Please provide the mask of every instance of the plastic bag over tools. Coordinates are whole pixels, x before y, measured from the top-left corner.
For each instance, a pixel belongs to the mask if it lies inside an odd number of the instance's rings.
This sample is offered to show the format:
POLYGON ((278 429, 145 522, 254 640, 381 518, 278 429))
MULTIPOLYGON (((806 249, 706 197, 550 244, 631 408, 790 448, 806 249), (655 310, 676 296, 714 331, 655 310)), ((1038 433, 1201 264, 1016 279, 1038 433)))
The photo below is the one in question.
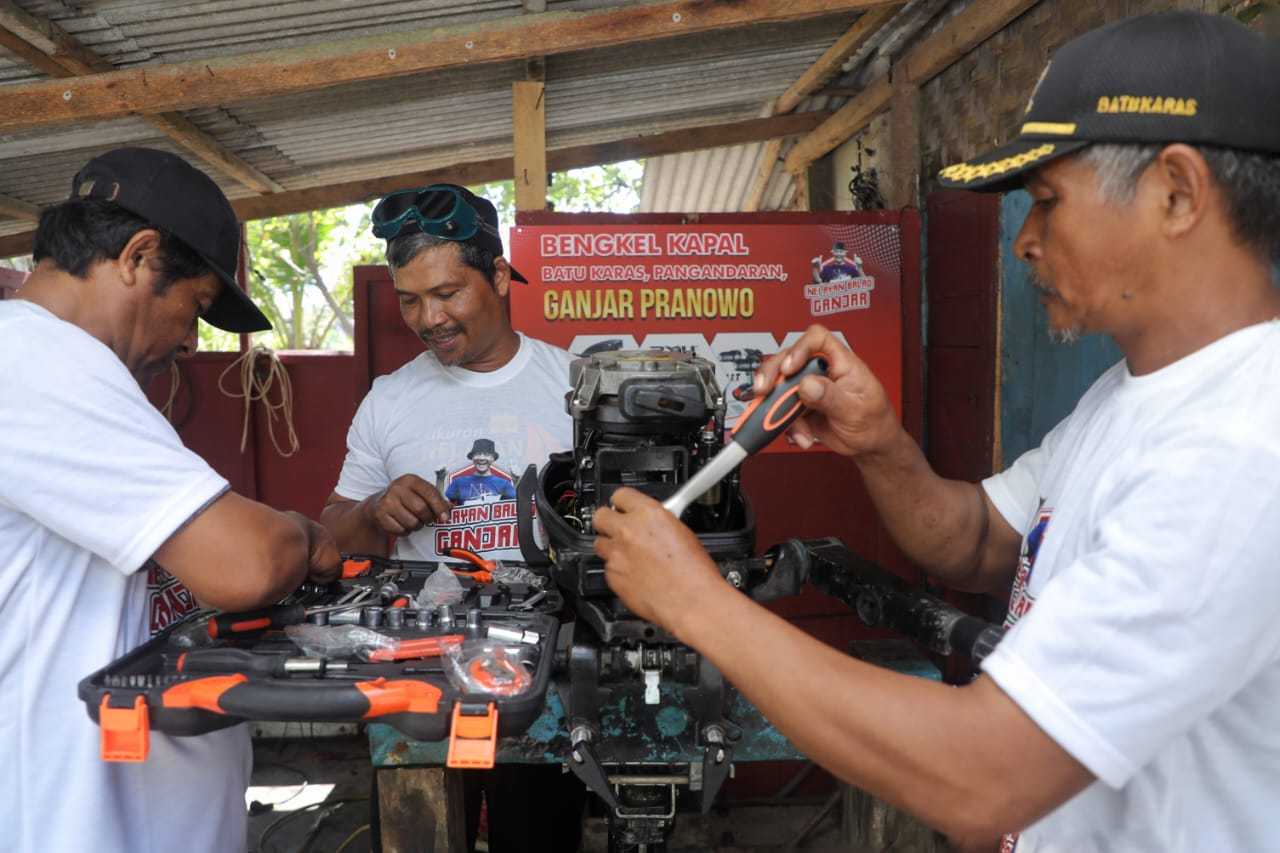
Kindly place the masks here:
POLYGON ((520 696, 533 685, 532 672, 537 662, 536 648, 528 646, 515 646, 491 640, 472 639, 444 651, 445 672, 450 682, 461 694, 507 697, 520 696))
POLYGON ((417 606, 422 609, 431 609, 441 605, 451 605, 460 603, 465 595, 465 591, 461 583, 455 574, 441 565, 428 577, 417 597, 417 606))
POLYGON ((505 563, 497 560, 492 571, 493 580, 497 583, 507 585, 524 584, 537 588, 542 588, 546 580, 544 576, 532 571, 520 564, 505 563))
POLYGON ((373 653, 379 650, 393 650, 397 645, 397 640, 365 627, 336 625, 322 626, 308 624, 288 625, 284 631, 289 638, 306 656, 326 659, 356 657, 367 659, 373 653))

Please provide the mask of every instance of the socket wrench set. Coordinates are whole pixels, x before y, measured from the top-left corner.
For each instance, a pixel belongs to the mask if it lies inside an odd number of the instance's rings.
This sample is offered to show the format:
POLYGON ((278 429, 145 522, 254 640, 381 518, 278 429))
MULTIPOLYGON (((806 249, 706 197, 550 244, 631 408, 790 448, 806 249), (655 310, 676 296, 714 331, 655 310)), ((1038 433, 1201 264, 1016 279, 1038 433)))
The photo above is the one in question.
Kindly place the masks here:
POLYGON ((102 732, 102 757, 118 761, 145 761, 151 729, 182 736, 197 735, 248 720, 388 723, 412 739, 449 742, 449 767, 492 767, 498 737, 522 734, 542 712, 555 656, 563 599, 549 579, 520 563, 493 563, 461 548, 449 553, 459 562, 422 562, 353 554, 344 560, 342 579, 327 585, 305 584, 277 605, 248 613, 195 613, 80 682, 79 695, 102 732))

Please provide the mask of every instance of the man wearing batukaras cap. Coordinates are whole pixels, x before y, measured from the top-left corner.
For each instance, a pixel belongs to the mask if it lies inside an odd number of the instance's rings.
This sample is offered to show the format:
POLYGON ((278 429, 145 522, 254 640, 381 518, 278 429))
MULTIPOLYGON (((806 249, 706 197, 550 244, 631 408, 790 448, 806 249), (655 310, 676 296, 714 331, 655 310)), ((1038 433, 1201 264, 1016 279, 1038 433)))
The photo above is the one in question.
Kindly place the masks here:
POLYGON ((336 576, 340 557, 326 530, 298 513, 281 513, 229 491, 228 482, 189 450, 140 387, 196 347, 197 319, 235 333, 271 327, 234 279, 241 234, 231 206, 213 180, 174 154, 143 148, 121 148, 92 159, 74 178, 71 199, 42 210, 33 246, 36 266, 15 298, 0 303, 0 583, 0 693, 10 703, 0 725, 1 826, 7 850, 157 852, 243 850, 247 828, 244 798, 252 758, 246 725, 191 738, 152 733, 145 763, 107 763, 100 754, 100 731, 77 696, 77 682, 148 639, 168 604, 148 592, 149 559, 171 573, 204 605, 240 612, 277 601, 308 577, 326 583, 336 576))
MULTIPOLYGON (((448 559, 451 548, 464 548, 490 559, 520 561, 513 480, 530 464, 544 465, 550 453, 571 448, 573 426, 563 403, 569 387, 570 353, 512 329, 508 296, 512 281, 526 281, 505 259, 493 203, 457 185, 439 184, 390 194, 372 211, 373 234, 387 241, 386 254, 404 323, 425 343, 427 350, 394 372, 375 379, 348 432, 348 452, 336 486, 321 517, 344 551, 388 554, 388 538, 395 538, 394 557, 417 560, 448 559)), ((479 811, 478 786, 484 786, 489 812, 489 850, 576 850, 585 795, 582 784, 556 766, 500 764, 492 771, 466 773, 469 839, 474 842, 479 811)))
POLYGON ((801 447, 817 441, 853 459, 885 525, 901 548, 935 579, 961 589, 1012 594, 1005 636, 969 686, 950 687, 873 668, 818 643, 727 586, 690 532, 652 500, 624 489, 594 518, 610 584, 627 605, 702 652, 798 746, 844 780, 905 808, 972 849, 1034 851, 1244 851, 1280 849, 1280 725, 1280 618, 1280 292, 1273 277, 1280 247, 1280 47, 1223 16, 1172 13, 1120 21, 1077 38, 1057 51, 1035 92, 1017 140, 992 153, 942 171, 944 186, 989 191, 1025 186, 1034 202, 1013 247, 1032 270, 1055 339, 1105 333, 1124 353, 1037 447, 982 484, 942 480, 899 424, 880 384, 862 361, 819 326, 761 367, 758 389, 822 354, 830 374, 804 379, 800 395, 812 409, 790 432, 801 447))

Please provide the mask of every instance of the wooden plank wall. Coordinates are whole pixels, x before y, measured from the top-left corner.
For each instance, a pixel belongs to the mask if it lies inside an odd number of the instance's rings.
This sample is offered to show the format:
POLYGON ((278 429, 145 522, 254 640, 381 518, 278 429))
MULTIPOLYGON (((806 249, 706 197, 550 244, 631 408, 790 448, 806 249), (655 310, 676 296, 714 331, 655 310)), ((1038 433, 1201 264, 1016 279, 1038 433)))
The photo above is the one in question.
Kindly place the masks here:
POLYGON ((1030 196, 1024 191, 1003 195, 999 209, 1000 297, 999 431, 996 440, 996 468, 1003 469, 1024 452, 1039 445, 1045 434, 1074 408, 1076 402, 1099 375, 1123 356, 1112 341, 1101 335, 1087 335, 1071 346, 1053 343, 1049 338, 1046 314, 1028 280, 1028 266, 1013 255, 1013 243, 1030 208, 1030 196))

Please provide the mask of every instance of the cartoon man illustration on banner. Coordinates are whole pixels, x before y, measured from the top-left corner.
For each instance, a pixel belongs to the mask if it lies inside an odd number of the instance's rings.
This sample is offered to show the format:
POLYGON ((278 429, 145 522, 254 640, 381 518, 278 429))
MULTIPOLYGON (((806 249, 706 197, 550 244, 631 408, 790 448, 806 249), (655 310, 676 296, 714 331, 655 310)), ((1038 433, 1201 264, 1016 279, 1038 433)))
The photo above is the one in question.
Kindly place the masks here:
POLYGON ((813 258, 811 262, 814 283, 819 283, 856 278, 864 276, 861 257, 855 255, 850 259, 843 241, 835 241, 832 246, 832 254, 831 258, 823 259, 820 255, 813 258))

